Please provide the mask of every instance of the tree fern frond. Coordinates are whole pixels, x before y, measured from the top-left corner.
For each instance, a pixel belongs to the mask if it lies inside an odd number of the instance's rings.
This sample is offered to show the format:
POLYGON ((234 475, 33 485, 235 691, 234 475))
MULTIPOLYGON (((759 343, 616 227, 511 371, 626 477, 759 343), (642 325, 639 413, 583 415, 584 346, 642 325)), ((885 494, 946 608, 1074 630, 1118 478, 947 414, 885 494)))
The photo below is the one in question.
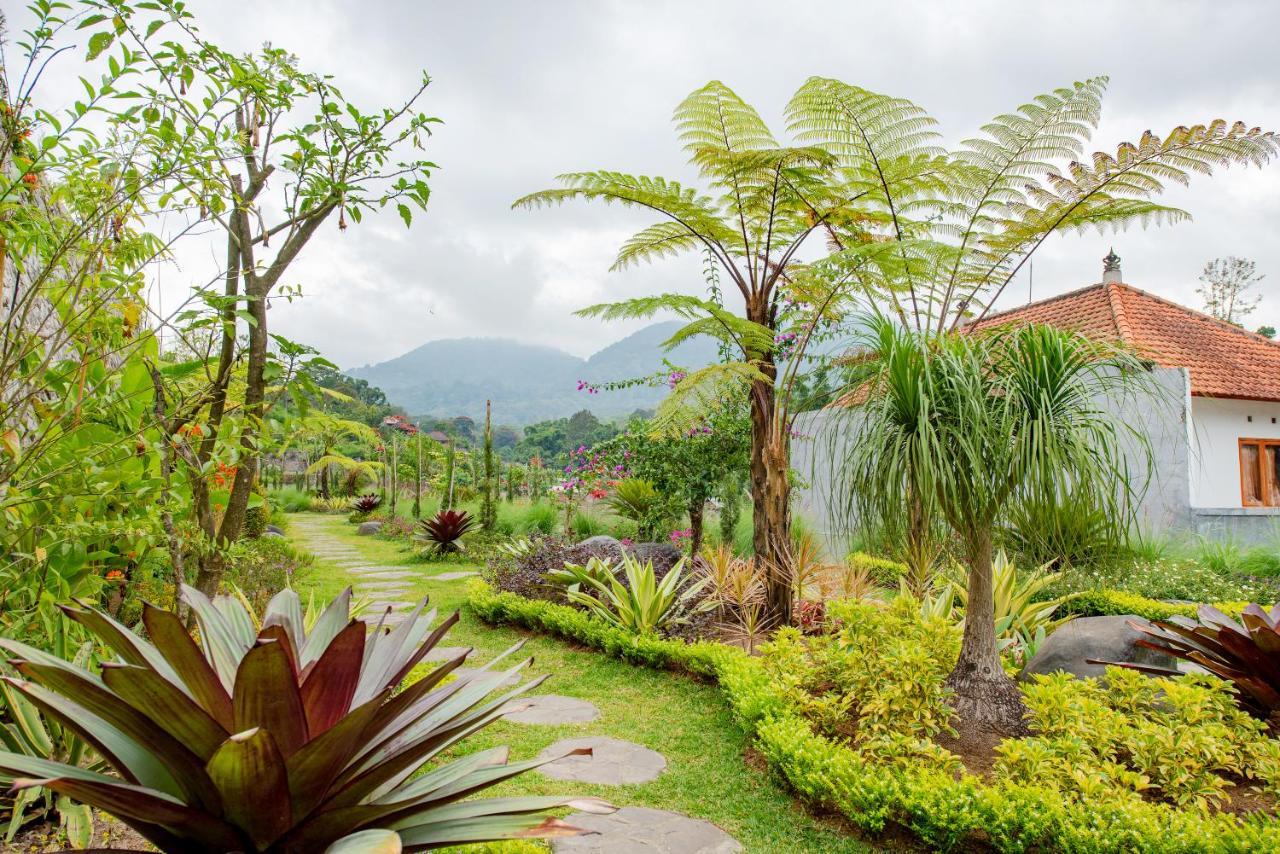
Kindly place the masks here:
POLYGON ((773 333, 766 327, 743 319, 725 310, 720 310, 709 316, 696 319, 685 325, 663 343, 664 349, 669 351, 690 338, 701 336, 707 336, 721 342, 736 345, 742 352, 763 355, 772 351, 775 345, 773 333))
POLYGON ((652 225, 635 234, 623 244, 610 270, 615 271, 644 262, 677 255, 684 251, 696 248, 702 244, 700 238, 686 226, 676 221, 666 221, 652 225))
POLYGON ((722 82, 713 80, 687 97, 674 111, 673 120, 676 125, 679 139, 691 156, 691 162, 701 166, 712 150, 724 152, 743 152, 777 147, 777 143, 758 113, 722 82))
POLYGON ((754 364, 744 361, 733 361, 711 365, 691 373, 680 381, 659 406, 649 425, 655 436, 680 436, 701 423, 709 411, 714 411, 729 400, 740 400, 743 391, 755 382, 769 382, 768 377, 754 364))

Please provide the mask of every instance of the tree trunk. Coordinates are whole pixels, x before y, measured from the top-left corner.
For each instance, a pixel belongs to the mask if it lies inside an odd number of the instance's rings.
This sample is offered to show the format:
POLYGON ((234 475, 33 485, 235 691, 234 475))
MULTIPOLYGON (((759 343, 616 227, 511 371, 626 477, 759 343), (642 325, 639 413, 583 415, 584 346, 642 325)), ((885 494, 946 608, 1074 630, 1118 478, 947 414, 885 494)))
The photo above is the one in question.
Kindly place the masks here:
POLYGON ((704 521, 704 513, 706 500, 704 496, 691 502, 689 508, 691 539, 690 537, 691 558, 695 558, 700 553, 703 535, 704 521))
POLYGON ((772 381, 753 383, 750 397, 751 439, 750 483, 753 508, 753 544, 755 555, 766 566, 766 615, 778 626, 790 624, 794 597, 790 551, 789 480, 788 437, 780 434, 775 391, 772 381))
POLYGON ((969 564, 967 605, 961 651, 956 666, 946 680, 946 686, 954 692, 952 704, 958 718, 957 726, 963 739, 965 733, 990 733, 1006 736, 1025 734, 1028 730, 1024 718, 1025 707, 1018 687, 1003 671, 996 645, 992 572, 993 548, 990 532, 986 528, 966 548, 969 564))

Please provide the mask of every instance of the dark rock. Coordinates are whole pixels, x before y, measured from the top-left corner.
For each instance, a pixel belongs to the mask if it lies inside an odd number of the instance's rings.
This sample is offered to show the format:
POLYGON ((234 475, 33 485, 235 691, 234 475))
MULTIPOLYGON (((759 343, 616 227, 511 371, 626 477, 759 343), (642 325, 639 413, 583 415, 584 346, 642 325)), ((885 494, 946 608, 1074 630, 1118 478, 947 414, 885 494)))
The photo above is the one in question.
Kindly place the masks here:
POLYGON ((265 528, 265 533, 271 533, 283 536, 284 532, 281 528, 277 526, 272 524, 268 524, 265 528))
POLYGON ((262 535, 265 538, 275 538, 284 539, 285 535, 279 530, 266 529, 262 535))
POLYGON ((1148 636, 1128 626, 1128 622, 1145 623, 1143 619, 1133 615, 1076 618, 1060 627, 1044 641, 1037 653, 1026 666, 1019 678, 1026 681, 1035 674, 1065 671, 1080 677, 1102 677, 1107 665, 1088 663, 1092 660, 1125 663, 1137 663, 1176 669, 1178 661, 1171 656, 1139 646, 1136 642, 1148 636))
POLYGON ((383 525, 382 521, 367 521, 361 523, 356 530, 358 535, 370 536, 379 533, 383 525))
POLYGON ((598 535, 589 538, 571 547, 573 552, 585 554, 618 563, 623 559, 624 547, 618 539, 607 535, 598 535))
POLYGON ((641 563, 652 561, 656 577, 661 580, 679 560, 684 556, 682 551, 672 543, 637 543, 630 548, 631 554, 641 563))

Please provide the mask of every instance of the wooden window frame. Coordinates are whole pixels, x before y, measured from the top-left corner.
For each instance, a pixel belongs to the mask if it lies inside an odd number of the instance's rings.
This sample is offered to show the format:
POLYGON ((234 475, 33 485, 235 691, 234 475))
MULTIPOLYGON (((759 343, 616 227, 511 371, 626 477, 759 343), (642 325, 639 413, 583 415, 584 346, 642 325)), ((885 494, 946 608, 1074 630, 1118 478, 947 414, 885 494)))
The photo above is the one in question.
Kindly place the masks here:
POLYGON ((1271 475, 1265 463, 1267 458, 1266 449, 1270 447, 1275 447, 1280 455, 1280 439, 1249 438, 1243 437, 1238 440, 1238 461, 1239 465, 1241 501, 1243 507, 1280 507, 1280 504, 1269 503, 1271 492, 1271 475), (1259 450, 1257 464, 1258 468, 1257 472, 1261 501, 1250 501, 1245 492, 1245 484, 1243 450, 1246 445, 1257 445, 1259 450))

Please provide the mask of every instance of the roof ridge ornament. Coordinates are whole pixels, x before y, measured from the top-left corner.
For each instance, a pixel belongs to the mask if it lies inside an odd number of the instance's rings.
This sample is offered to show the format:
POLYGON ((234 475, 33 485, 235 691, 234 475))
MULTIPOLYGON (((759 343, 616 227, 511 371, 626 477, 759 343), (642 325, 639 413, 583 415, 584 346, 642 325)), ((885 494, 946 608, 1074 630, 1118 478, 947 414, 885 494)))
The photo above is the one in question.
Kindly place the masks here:
POLYGON ((1103 259, 1104 264, 1103 273, 1103 283, 1122 283, 1121 264, 1121 258, 1117 255, 1112 247, 1109 252, 1103 259))

